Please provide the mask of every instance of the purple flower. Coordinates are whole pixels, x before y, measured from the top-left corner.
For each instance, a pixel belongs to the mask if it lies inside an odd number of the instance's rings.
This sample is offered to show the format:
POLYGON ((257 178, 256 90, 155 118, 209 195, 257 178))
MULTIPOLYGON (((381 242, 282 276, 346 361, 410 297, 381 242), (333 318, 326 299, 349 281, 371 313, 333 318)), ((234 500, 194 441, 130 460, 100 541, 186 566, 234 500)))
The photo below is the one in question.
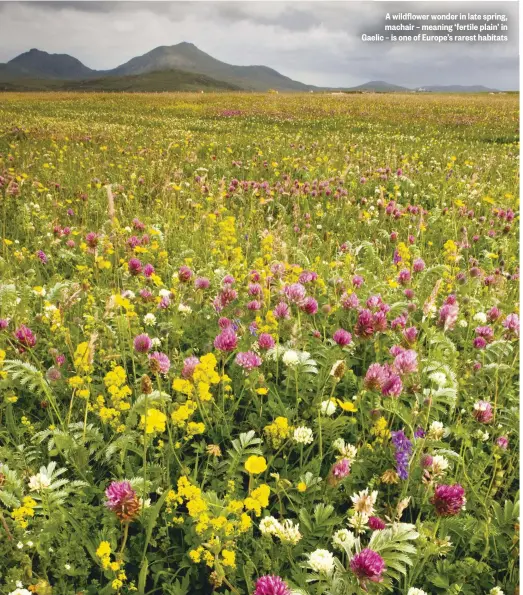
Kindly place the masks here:
POLYGON ((340 302, 343 308, 347 310, 350 309, 357 309, 359 306, 359 299, 355 293, 350 294, 345 293, 340 297, 340 302))
POLYGON ((481 423, 487 423, 491 422, 494 416, 492 405, 487 401, 481 400, 474 403, 474 408, 473 415, 476 420, 481 423))
POLYGON ((386 525, 384 521, 378 517, 374 516, 370 516, 368 522, 369 527, 373 530, 382 530, 386 528, 386 525))
POLYGON ((390 375, 388 368, 379 364, 380 363, 375 363, 370 365, 367 371, 364 381, 364 385, 368 390, 377 389, 381 390, 384 383, 390 375))
POLYGON ((232 351, 236 348, 238 342, 238 338, 233 328, 227 327, 215 338, 214 343, 215 348, 225 352, 232 351))
POLYGON ((140 274, 142 270, 142 264, 140 260, 136 258, 131 258, 128 263, 128 269, 129 273, 133 276, 136 276, 140 274))
POLYGON ((397 465, 396 469, 399 477, 405 481, 408 477, 408 467, 410 458, 412 451, 412 444, 403 431, 395 431, 391 432, 392 442, 395 448, 395 456, 397 465))
POLYGON ((287 585, 279 576, 272 575, 261 576, 256 582, 255 589, 253 595, 290 595, 290 591, 287 585))
POLYGON ((500 436, 496 441, 496 445, 500 448, 504 450, 505 450, 508 448, 509 442, 507 437, 505 436, 500 436))
POLYGON ((409 270, 408 269, 404 269, 399 272, 398 277, 398 281, 400 284, 405 285, 409 282, 411 278, 411 274, 409 270))
POLYGON ((22 325, 15 330, 14 335, 15 337, 22 346, 30 348, 34 347, 36 343, 36 337, 32 331, 26 325, 22 325))
POLYGON ((248 294, 251 296, 258 296, 262 294, 262 288, 260 284, 258 283, 250 283, 248 286, 248 294))
POLYGON ((414 327, 409 327, 404 330, 402 334, 407 343, 411 344, 415 342, 417 337, 418 332, 416 328, 414 327))
POLYGON ((9 319, 0 319, 0 330, 4 330, 8 328, 9 324, 9 319))
POLYGON ((500 318, 501 314, 500 310, 496 307, 492 307, 489 311, 487 315, 490 322, 494 322, 500 318))
POLYGON ((97 233, 93 232, 89 232, 85 237, 85 239, 87 243, 90 248, 95 248, 98 244, 99 238, 97 233))
POLYGON ((440 485, 435 488, 434 496, 431 500, 431 502, 435 507, 437 515, 445 517, 458 515, 465 503, 464 490, 460 484, 455 484, 453 485, 440 485))
POLYGON ((417 353, 413 350, 404 350, 403 352, 398 354, 395 358, 394 363, 394 367, 400 375, 416 372, 418 368, 417 353))
POLYGON ((403 389, 403 385, 400 377, 392 373, 387 380, 385 380, 381 390, 383 396, 389 396, 397 398, 401 395, 403 389))
POLYGON ((358 554, 353 557, 350 563, 350 567, 353 573, 357 576, 360 581, 364 583, 367 581, 375 582, 377 583, 382 581, 382 574, 385 570, 385 564, 383 558, 375 551, 369 548, 365 548, 358 554))
POLYGON ((346 458, 342 458, 334 464, 331 470, 332 476, 338 480, 340 480, 348 476, 350 472, 350 460, 346 458))
POLYGON ((288 305, 284 302, 280 302, 274 309, 273 312, 274 316, 277 320, 284 319, 289 319, 290 317, 290 310, 288 305))
POLYGON ((361 309, 358 314, 358 319, 354 330, 356 335, 364 338, 372 336, 374 333, 373 316, 371 311, 367 309, 361 309))
POLYGON ((151 264, 146 264, 144 267, 143 272, 146 278, 150 278, 155 272, 155 269, 153 265, 151 264))
POLYGON ((178 278, 181 282, 185 282, 189 281, 193 274, 192 270, 188 267, 188 266, 184 265, 179 269, 178 274, 178 278))
POLYGON ((150 350, 152 346, 152 342, 150 338, 147 334, 141 334, 136 336, 134 340, 134 348, 137 352, 142 353, 146 353, 150 350))
POLYGON ((258 300, 253 300, 247 303, 247 309, 251 311, 257 311, 261 309, 262 305, 262 303, 258 300))
POLYGON ((259 348, 267 350, 273 348, 275 345, 275 341, 273 337, 269 334, 267 333, 261 333, 258 339, 259 348))
POLYGON ((420 272, 424 270, 425 268, 425 263, 422 258, 418 258, 414 260, 413 265, 413 270, 416 272, 420 272))
POLYGON ((351 342, 352 338, 352 335, 347 331, 343 329, 339 329, 334 332, 333 336, 333 340, 341 347, 343 347, 347 345, 351 342))
POLYGON ((40 249, 37 253, 37 256, 42 263, 43 264, 47 264, 48 260, 48 258, 46 254, 41 250, 40 249))
POLYGON ((153 372, 157 373, 168 374, 170 367, 170 361, 167 355, 161 352, 154 352, 148 355, 150 367, 153 372))
POLYGON ((240 366, 245 370, 249 372, 258 367, 262 365, 262 360, 257 354, 252 351, 238 353, 235 359, 236 363, 240 366))
POLYGON ((310 315, 315 315, 318 310, 318 304, 316 300, 312 297, 307 297, 300 305, 300 309, 310 315))
POLYGON ((168 309, 171 303, 170 297, 168 296, 163 296, 158 304, 157 308, 160 309, 164 310, 168 309))
POLYGON ((361 276, 357 275, 354 275, 352 279, 352 283, 354 287, 359 288, 363 285, 364 281, 364 280, 361 276))
POLYGON ((194 356, 190 356, 185 358, 183 368, 181 374, 182 378, 190 378, 192 377, 196 367, 200 362, 199 358, 194 356))
POLYGON ((480 326, 475 329, 475 332, 477 336, 484 338, 487 343, 491 343, 494 338, 494 333, 493 329, 489 326, 480 326))
POLYGON ((444 327, 444 330, 452 330, 457 322, 458 314, 459 309, 457 304, 447 304, 443 305, 439 312, 439 324, 444 327))
POLYGON ((482 337, 476 337, 473 341, 473 347, 477 349, 483 349, 486 347, 487 343, 487 341, 482 337))
POLYGON ((283 291, 288 300, 294 303, 298 304, 302 302, 305 298, 306 294, 306 288, 300 283, 293 283, 295 284, 285 286, 283 291))
POLYGON ((518 337, 519 335, 519 318, 517 314, 509 314, 502 323, 504 328, 508 330, 508 334, 512 334, 518 337))
POLYGON ((106 490, 105 493, 107 499, 105 504, 110 510, 114 512, 121 521, 130 521, 137 514, 140 505, 136 493, 128 481, 122 481, 120 482, 112 482, 106 490))
POLYGON ((419 427, 415 430, 414 435, 415 438, 423 438, 426 434, 425 430, 422 427, 418 426, 419 427))
POLYGON ((196 289, 203 290, 208 289, 210 285, 210 282, 208 278, 204 277, 200 277, 196 278, 194 283, 196 289))

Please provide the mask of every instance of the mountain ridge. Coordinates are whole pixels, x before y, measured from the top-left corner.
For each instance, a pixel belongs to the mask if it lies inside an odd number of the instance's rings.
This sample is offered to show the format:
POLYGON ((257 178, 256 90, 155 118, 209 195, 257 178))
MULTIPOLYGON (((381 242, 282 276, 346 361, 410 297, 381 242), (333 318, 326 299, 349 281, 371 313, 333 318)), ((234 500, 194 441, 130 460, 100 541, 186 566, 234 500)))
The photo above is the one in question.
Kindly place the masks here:
POLYGON ((412 89, 382 81, 370 81, 354 87, 335 88, 310 85, 292 79, 267 66, 261 65, 239 66, 223 62, 206 53, 190 42, 182 42, 171 46, 159 46, 112 69, 106 70, 95 70, 86 66, 78 59, 67 54, 53 54, 33 48, 0 65, 0 89, 13 89, 27 87, 38 88, 38 81, 42 81, 40 85, 44 90, 51 88, 96 88, 117 90, 135 81, 136 89, 131 86, 128 90, 146 90, 149 83, 152 90, 179 90, 196 83, 195 76, 207 77, 200 80, 203 88, 231 89, 249 91, 265 91, 269 90, 301 92, 313 91, 350 92, 411 92, 415 91, 438 92, 498 92, 482 85, 465 86, 453 85, 431 85, 412 89), (84 85, 76 85, 75 81, 86 81, 84 85), (156 74, 151 78, 150 74, 164 72, 163 76, 156 74), (98 81, 89 85, 87 81, 98 81), (133 79, 127 77, 143 77, 133 79))

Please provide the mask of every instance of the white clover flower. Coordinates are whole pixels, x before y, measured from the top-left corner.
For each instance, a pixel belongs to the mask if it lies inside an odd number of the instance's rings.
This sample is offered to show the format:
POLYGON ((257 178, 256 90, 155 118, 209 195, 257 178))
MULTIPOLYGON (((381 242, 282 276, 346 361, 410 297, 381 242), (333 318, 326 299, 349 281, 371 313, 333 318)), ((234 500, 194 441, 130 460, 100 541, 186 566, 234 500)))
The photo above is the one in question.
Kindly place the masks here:
POLYGON ((478 429, 475 435, 477 438, 484 442, 488 440, 489 438, 489 434, 487 431, 483 432, 482 430, 478 429))
POLYGON ((374 506, 377 499, 378 491, 374 491, 369 494, 368 487, 366 489, 352 495, 351 499, 353 503, 353 511, 364 513, 370 516, 374 513, 374 506))
POLYGON ((412 587, 411 587, 408 592, 407 595, 429 595, 424 590, 412 587))
POLYGON ((17 544, 17 548, 19 549, 23 549, 24 545, 20 540, 17 544))
POLYGON ((357 449, 355 446, 344 442, 343 438, 339 438, 334 441, 333 446, 344 458, 348 459, 351 464, 353 463, 356 458, 357 454, 357 449))
POLYGON ((31 476, 29 480, 29 487, 30 491, 34 491, 39 492, 50 487, 51 483, 51 478, 45 474, 40 472, 35 475, 31 476))
POLYGON ((188 314, 192 313, 192 309, 191 307, 181 303, 178 306, 178 310, 179 312, 184 314, 188 314))
POLYGON ((284 364, 290 367, 292 367, 297 366, 300 362, 299 354, 296 351, 292 350, 287 350, 283 355, 282 360, 284 364))
POLYGON ((161 340, 157 337, 151 339, 151 344, 153 348, 159 347, 161 344, 161 340))
POLYGON ((272 535, 276 533, 276 532, 281 526, 280 522, 276 518, 272 516, 266 516, 260 521, 259 528, 263 535, 272 535))
POLYGON ((162 297, 170 297, 171 293, 171 291, 167 289, 163 288, 159 290, 159 296, 162 297))
POLYGON ((323 549, 318 549, 308 555, 308 563, 311 568, 316 572, 321 573, 330 574, 334 567, 334 557, 332 553, 327 550, 323 549))
POLYGON ((148 313, 143 317, 143 321, 144 325, 149 326, 155 326, 156 324, 156 318, 154 314, 150 313, 148 313))
POLYGON ((462 328, 467 328, 468 326, 468 322, 466 320, 462 319, 458 322, 458 325, 462 328))
POLYGON ((445 436, 447 430, 444 427, 442 422, 437 421, 433 421, 430 426, 427 435, 428 438, 434 440, 439 440, 445 436))
POLYGON ((335 402, 331 399, 329 399, 321 402, 321 412, 322 414, 327 416, 331 416, 335 413, 336 409, 336 405, 335 402))
POLYGON ((26 545, 29 547, 33 547, 34 543, 32 541, 28 541, 27 543, 26 541, 26 545))
POLYGON ((314 438, 312 429, 304 426, 299 426, 294 431, 293 437, 295 441, 300 444, 304 444, 304 445, 312 443, 314 438))
POLYGON ((489 595, 505 595, 503 591, 500 587, 496 586, 489 591, 489 595))
POLYGON ((362 533, 367 530, 368 526, 369 514, 357 512, 349 519, 348 523, 358 534, 362 533))
POLYGON ((487 317, 486 313, 482 312, 479 312, 475 314, 473 318, 474 321, 481 324, 485 324, 487 321, 487 317))
POLYGON ((343 550, 345 545, 352 543, 356 539, 353 533, 347 529, 342 529, 335 532, 332 538, 332 542, 334 546, 338 548, 343 550))
POLYGON ((443 456, 439 455, 435 455, 432 459, 431 469, 434 474, 438 475, 443 474, 446 469, 447 469, 449 465, 449 461, 443 456))
POLYGON ((64 566, 64 567, 66 570, 70 570, 71 569, 71 565, 67 563, 64 566))
POLYGON ((295 545, 301 540, 302 536, 299 530, 299 523, 294 524, 292 520, 287 519, 276 528, 274 534, 279 538, 282 543, 287 543, 295 545))
POLYGON ((16 589, 7 595, 32 595, 32 593, 28 590, 24 588, 18 588, 16 589))

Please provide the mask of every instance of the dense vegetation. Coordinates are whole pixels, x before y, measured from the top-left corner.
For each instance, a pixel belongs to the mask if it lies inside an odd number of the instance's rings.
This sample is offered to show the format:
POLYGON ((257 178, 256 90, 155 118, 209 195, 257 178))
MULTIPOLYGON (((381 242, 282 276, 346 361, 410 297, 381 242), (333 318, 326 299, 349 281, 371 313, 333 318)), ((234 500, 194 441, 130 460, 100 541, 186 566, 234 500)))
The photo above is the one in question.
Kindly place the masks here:
POLYGON ((0 96, 0 187, 2 236, 0 279, 0 592, 13 595, 161 593, 169 594, 346 595, 361 593, 511 595, 518 590, 518 182, 518 102, 515 96, 374 96, 9 94, 0 96))

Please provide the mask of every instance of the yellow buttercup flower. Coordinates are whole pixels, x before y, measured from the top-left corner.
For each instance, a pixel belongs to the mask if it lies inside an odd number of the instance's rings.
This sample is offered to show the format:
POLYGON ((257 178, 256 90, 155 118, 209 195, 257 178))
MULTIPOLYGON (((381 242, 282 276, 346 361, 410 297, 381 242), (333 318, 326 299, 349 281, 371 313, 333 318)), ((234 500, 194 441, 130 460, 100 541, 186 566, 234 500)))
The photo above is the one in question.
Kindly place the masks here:
POLYGON ((245 463, 245 468, 248 473, 255 475, 262 473, 267 469, 267 463, 265 458, 262 456, 251 455, 245 463))

